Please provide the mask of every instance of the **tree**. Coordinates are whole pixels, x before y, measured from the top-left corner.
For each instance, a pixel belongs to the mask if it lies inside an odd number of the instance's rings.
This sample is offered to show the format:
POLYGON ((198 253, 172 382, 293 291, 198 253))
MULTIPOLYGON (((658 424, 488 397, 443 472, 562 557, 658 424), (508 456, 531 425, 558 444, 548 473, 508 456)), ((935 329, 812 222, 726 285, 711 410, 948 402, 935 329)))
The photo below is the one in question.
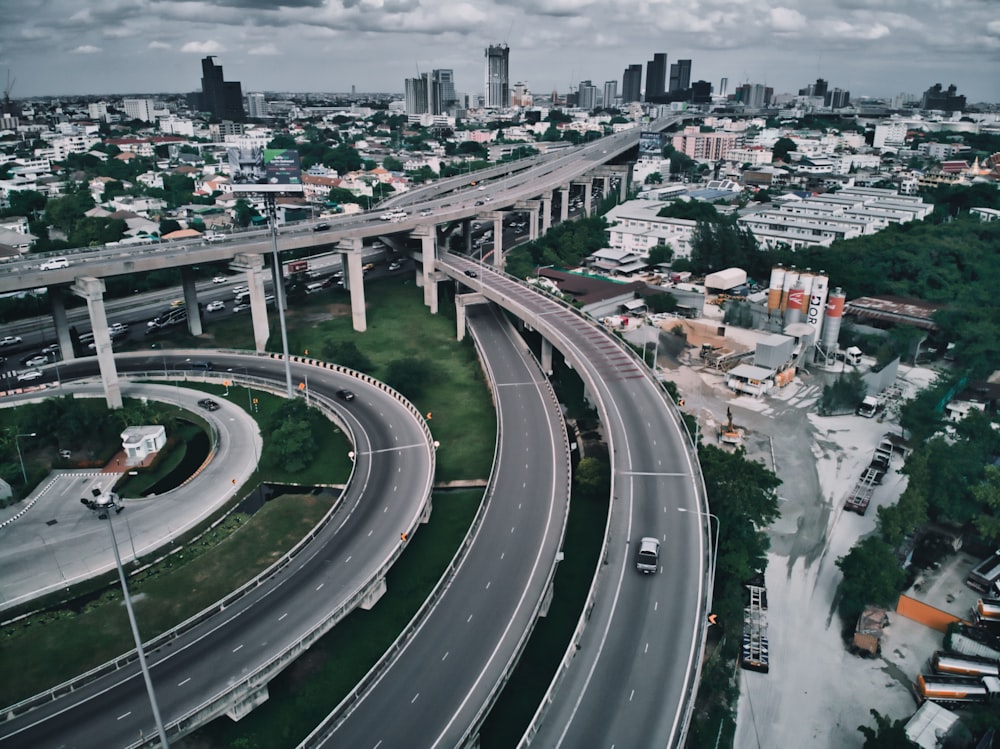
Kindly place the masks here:
POLYGON ((667 244, 658 244, 650 248, 648 255, 648 263, 654 266, 667 264, 672 260, 674 252, 671 246, 667 244))
POLYGON ((414 400, 421 395, 425 386, 432 381, 434 374, 434 368, 430 361, 415 356, 391 361, 386 368, 385 381, 410 400, 414 400))
POLYGON ((329 202, 342 204, 349 203, 355 203, 360 204, 362 199, 358 196, 346 189, 338 187, 332 187, 329 192, 327 198, 329 202))
POLYGON ((267 145, 267 149, 296 149, 298 145, 295 139, 291 134, 283 133, 275 136, 267 145))
POLYGON ((586 501, 599 501, 608 499, 610 492, 610 467, 608 462, 594 457, 587 457, 580 460, 574 473, 574 497, 578 497, 586 501))
POLYGON ((358 348, 352 340, 345 341, 329 340, 321 344, 320 350, 322 357, 326 360, 357 371, 366 372, 372 368, 371 360, 362 352, 358 348))
POLYGON ((675 311, 678 305, 676 297, 668 292, 653 294, 643 297, 649 310, 654 313, 670 313, 675 311))
POLYGON ((776 141, 772 151, 773 159, 788 163, 789 159, 789 153, 797 150, 797 146, 793 139, 782 137, 776 141))
POLYGON ((818 407, 819 414, 828 415, 843 411, 854 411, 864 398, 867 392, 865 383, 859 372, 855 370, 840 375, 833 383, 824 387, 818 407))
POLYGON ((905 584, 906 575, 891 546, 877 536, 868 536, 853 547, 848 554, 838 559, 835 563, 843 575, 839 590, 840 599, 838 609, 845 622, 853 623, 868 604, 889 607, 894 605, 905 584))
POLYGON ((882 715, 874 709, 869 709, 875 720, 876 724, 875 729, 864 725, 857 728, 865 737, 864 749, 917 749, 919 745, 909 740, 905 732, 906 720, 902 719, 893 720, 887 716, 882 715))
POLYGON ((457 154, 477 157, 483 159, 487 159, 489 153, 488 149, 483 143, 467 140, 459 144, 456 150, 457 154))
POLYGON ((162 237, 170 233, 181 230, 182 228, 181 224, 174 219, 162 219, 159 224, 159 235, 162 237))
POLYGON ((394 172, 400 172, 404 171, 404 165, 400 160, 392 156, 384 157, 382 165, 384 169, 394 172))
POLYGON ((987 465, 984 470, 985 474, 982 482, 972 487, 973 497, 988 511, 977 516, 974 521, 977 531, 986 539, 992 542, 1000 538, 1000 469, 994 465, 987 465))
POLYGON ((29 190, 23 191, 14 191, 9 194, 8 203, 8 208, 3 211, 3 215, 10 216, 19 216, 32 217, 36 212, 40 212, 44 210, 48 199, 44 194, 37 191, 29 190))
POLYGON ((647 175, 644 181, 644 184, 662 184, 663 180, 662 174, 658 170, 657 172, 653 172, 647 175))

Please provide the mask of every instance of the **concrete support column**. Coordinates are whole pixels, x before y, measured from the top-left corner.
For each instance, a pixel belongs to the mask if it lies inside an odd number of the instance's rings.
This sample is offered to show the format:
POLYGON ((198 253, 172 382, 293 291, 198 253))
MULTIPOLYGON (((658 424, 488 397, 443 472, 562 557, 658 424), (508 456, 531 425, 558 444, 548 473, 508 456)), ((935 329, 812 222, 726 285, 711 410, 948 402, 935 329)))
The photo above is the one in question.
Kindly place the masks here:
POLYGON ((73 349, 65 306, 65 287, 59 286, 49 286, 48 293, 57 339, 63 361, 69 361, 75 359, 75 353, 73 349))
POLYGON ((606 175, 601 178, 601 192, 602 198, 606 198, 610 192, 611 186, 611 175, 606 175))
POLYGON ((629 182, 630 182, 632 171, 632 166, 630 163, 622 172, 620 176, 619 195, 620 202, 625 202, 628 197, 629 182))
POLYGON ((471 225, 472 223, 471 218, 464 218, 462 221, 462 231, 465 244, 465 254, 471 255, 472 251, 472 233, 471 225))
POLYGON ((539 233, 539 208, 536 203, 535 207, 529 209, 529 235, 528 237, 529 241, 534 241, 538 239, 539 233))
POLYGON ((466 333, 466 316, 465 301, 462 294, 456 295, 456 327, 457 341, 463 341, 466 333))
POLYGON ((552 191, 546 191, 541 197, 541 215, 542 219, 541 224, 541 233, 546 234, 551 227, 552 201, 552 191))
POLYGON ((201 316, 198 304, 198 299, 196 285, 196 280, 194 276, 192 266, 181 266, 181 273, 183 296, 187 313, 187 325, 189 333, 193 336, 199 336, 203 333, 201 316))
POLYGON ((235 256, 231 265, 232 269, 245 272, 251 308, 251 315, 255 344, 255 350, 259 353, 265 351, 269 335, 269 329, 264 288, 264 267, 263 256, 255 254, 240 254, 235 256))
POLYGON ((504 213, 500 211, 496 211, 493 215, 494 248, 493 251, 493 266, 499 270, 502 270, 504 266, 503 249, 503 225, 504 213))
POLYGON ((103 280, 92 277, 78 277, 72 288, 73 293, 86 300, 96 348, 96 352, 107 404, 109 409, 120 409, 123 404, 120 386, 114 360, 111 341, 103 299, 105 288, 103 280))
POLYGON ((438 314, 438 288, 435 276, 435 265, 437 254, 437 233, 435 227, 419 227, 411 233, 411 237, 419 239, 421 244, 421 270, 419 274, 421 276, 424 294, 424 303, 430 310, 432 314, 438 314))
POLYGON ((541 367, 543 372, 548 375, 551 376, 553 372, 552 361, 552 355, 553 349, 552 345, 544 336, 541 341, 541 367))
POLYGON ((564 222, 568 220, 570 186, 559 187, 561 200, 560 209, 560 222, 564 222))
POLYGON ((587 180, 582 183, 584 190, 584 216, 589 217, 592 213, 592 180, 587 180))
POLYGON ((353 328, 357 332, 365 332, 367 328, 363 278, 362 240, 358 238, 349 238, 339 242, 338 247, 342 252, 345 285, 350 292, 353 328))

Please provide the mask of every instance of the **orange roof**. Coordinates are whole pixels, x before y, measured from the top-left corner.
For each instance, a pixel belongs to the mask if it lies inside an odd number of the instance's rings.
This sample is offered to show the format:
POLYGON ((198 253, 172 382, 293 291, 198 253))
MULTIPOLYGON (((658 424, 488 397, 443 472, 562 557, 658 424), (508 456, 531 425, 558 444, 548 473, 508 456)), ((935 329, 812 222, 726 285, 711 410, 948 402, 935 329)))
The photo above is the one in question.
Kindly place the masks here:
POLYGON ((174 231, 163 235, 162 238, 167 240, 193 238, 200 237, 201 233, 192 229, 182 229, 180 230, 174 231))

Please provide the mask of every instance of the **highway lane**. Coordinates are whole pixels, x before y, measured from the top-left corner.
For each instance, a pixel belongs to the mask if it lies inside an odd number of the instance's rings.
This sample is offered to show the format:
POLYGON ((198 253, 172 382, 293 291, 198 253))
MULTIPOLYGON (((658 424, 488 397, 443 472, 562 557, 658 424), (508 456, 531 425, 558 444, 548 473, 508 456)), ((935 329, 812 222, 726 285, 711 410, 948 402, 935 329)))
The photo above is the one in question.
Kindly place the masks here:
MULTIPOLYGON (((381 390, 323 368, 294 364, 293 375, 300 382, 308 371, 311 394, 333 399, 335 391, 348 385, 358 396, 341 410, 357 439, 355 474, 331 523, 276 576, 182 636, 147 654, 164 721, 170 726, 251 673, 317 626, 331 613, 355 598, 369 579, 399 552, 401 530, 413 529, 431 484, 433 460, 422 430, 406 408, 381 390)), ((0 725, 0 747, 72 747, 102 749, 129 746, 142 733, 149 737, 154 731, 149 707, 135 663, 60 699, 0 725)), ((215 366, 246 366, 252 374, 264 374, 279 383, 283 381, 284 365, 280 360, 214 353, 215 366)), ((149 363, 140 356, 118 362, 121 369, 143 368, 149 363)))
POLYGON ((454 255, 446 255, 437 266, 523 318, 562 351, 581 374, 601 412, 613 459, 613 506, 606 563, 599 570, 599 593, 576 655, 531 744, 548 748, 592 746, 647 747, 676 746, 686 729, 686 710, 693 695, 705 615, 706 541, 703 524, 692 521, 704 508, 701 475, 687 448, 679 419, 666 403, 658 382, 605 331, 550 299, 529 290, 513 280, 454 255), (635 570, 634 557, 637 540, 646 534, 661 538, 660 573, 645 577, 635 570), (467 268, 478 268, 479 279, 462 278, 467 268))
POLYGON ((527 630, 533 622, 561 546, 568 504, 569 468, 565 429, 560 412, 543 376, 524 343, 496 310, 470 307, 470 328, 493 379, 501 439, 481 523, 453 578, 412 637, 359 703, 324 741, 306 742, 303 746, 417 749, 421 747, 456 747, 476 727, 523 644, 527 630))

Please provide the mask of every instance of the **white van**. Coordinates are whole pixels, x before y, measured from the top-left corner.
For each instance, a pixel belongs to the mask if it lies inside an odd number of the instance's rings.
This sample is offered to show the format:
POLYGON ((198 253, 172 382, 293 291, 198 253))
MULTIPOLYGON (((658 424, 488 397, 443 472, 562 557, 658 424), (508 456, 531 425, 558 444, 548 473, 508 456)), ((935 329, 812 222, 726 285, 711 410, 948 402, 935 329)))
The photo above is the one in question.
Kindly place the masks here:
POLYGON ((643 537, 640 541, 639 548, 636 558, 636 564, 637 570, 645 574, 657 573, 658 567, 658 557, 660 545, 659 540, 653 537, 643 537))
POLYGON ((323 290, 324 284, 320 282, 316 282, 306 285, 306 293, 311 294, 319 292, 323 290))
POLYGON ((53 258, 44 262, 39 266, 40 270, 49 270, 66 268, 70 265, 68 259, 64 257, 53 258))

